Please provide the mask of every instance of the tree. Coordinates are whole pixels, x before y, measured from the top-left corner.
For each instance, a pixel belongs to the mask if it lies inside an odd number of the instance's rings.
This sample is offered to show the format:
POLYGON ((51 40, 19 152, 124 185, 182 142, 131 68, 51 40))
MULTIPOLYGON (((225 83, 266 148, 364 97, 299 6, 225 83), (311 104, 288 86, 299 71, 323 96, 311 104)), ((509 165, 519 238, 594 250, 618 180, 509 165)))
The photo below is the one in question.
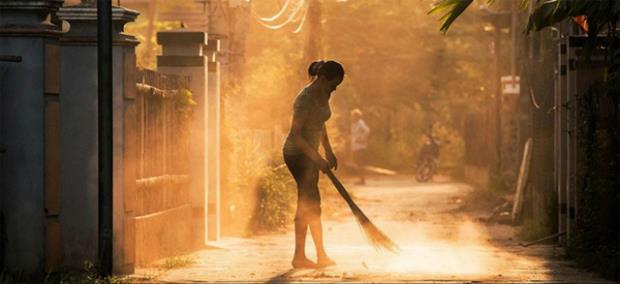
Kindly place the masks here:
MULTIPOLYGON (((590 40, 590 47, 605 45, 608 55, 606 59, 609 76, 608 80, 615 87, 620 86, 620 48, 616 42, 618 37, 617 23, 620 19, 620 1, 614 0, 554 0, 536 1, 536 4, 531 0, 512 0, 519 1, 522 8, 528 7, 528 5, 535 5, 534 10, 529 15, 529 20, 525 28, 525 32, 538 31, 571 18, 579 23, 586 30, 590 40), (610 39, 605 42, 597 42, 596 37, 602 32, 606 32, 610 39), (584 22, 581 17, 586 17, 584 22)), ((439 0, 428 13, 443 13, 441 18, 442 22, 440 30, 445 33, 449 30, 452 25, 474 1, 470 0, 439 0)), ((487 4, 493 4, 495 0, 486 0, 487 4)))
MULTIPOLYGON (((528 33, 537 32, 564 21, 572 21, 587 33, 589 39, 583 54, 587 56, 595 52, 604 52, 604 62, 605 76, 597 77, 580 76, 576 80, 582 83, 589 82, 589 87, 576 94, 569 107, 551 103, 553 97, 543 97, 553 109, 562 108, 575 110, 575 122, 577 126, 574 130, 576 141, 574 150, 577 154, 576 164, 580 171, 568 172, 576 178, 575 185, 563 186, 557 191, 575 189, 575 207, 579 210, 570 226, 560 224, 555 228, 549 229, 568 233, 567 254, 580 265, 598 272, 611 279, 618 279, 620 268, 618 254, 620 250, 617 205, 620 200, 620 181, 617 174, 620 170, 620 47, 617 25, 620 15, 620 0, 552 0, 540 1, 522 0, 522 7, 530 5, 529 21, 523 30, 528 33)), ((428 13, 442 13, 440 30, 445 33, 473 2, 472 0, 440 0, 428 13)), ((553 65, 557 64, 557 50, 551 49, 551 64, 540 64, 533 70, 525 70, 525 73, 538 73, 546 87, 541 93, 553 90, 553 65)), ((536 191, 550 197, 547 210, 552 212, 548 220, 557 220, 557 197, 551 187, 537 187, 536 191)), ((549 117, 547 111, 542 109, 534 109, 533 115, 534 123, 540 125, 543 117, 549 117)), ((547 172, 555 171, 554 166, 545 166, 549 161, 538 160, 532 164, 539 169, 547 168, 547 172)), ((534 129, 535 139, 545 135, 544 129, 534 129)), ((539 222, 546 216, 534 216, 531 221, 539 222)), ((550 122, 551 130, 558 130, 557 123, 550 122)), ((548 42, 555 47, 556 41, 549 38, 548 42)), ((548 141, 553 134, 549 131, 546 138, 548 141)), ((545 143, 539 143, 539 149, 545 143)))

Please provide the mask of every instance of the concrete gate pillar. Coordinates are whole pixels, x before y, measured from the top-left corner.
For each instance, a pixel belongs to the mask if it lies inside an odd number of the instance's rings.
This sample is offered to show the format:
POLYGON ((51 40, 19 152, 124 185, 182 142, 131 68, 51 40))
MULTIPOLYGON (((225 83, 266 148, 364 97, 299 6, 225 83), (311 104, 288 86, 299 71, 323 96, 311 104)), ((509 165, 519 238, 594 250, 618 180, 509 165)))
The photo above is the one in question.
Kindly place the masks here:
POLYGON ((198 247, 204 246, 207 241, 208 217, 208 197, 207 193, 209 176, 208 135, 208 99, 207 95, 209 90, 208 69, 208 60, 205 48, 208 38, 205 32, 180 29, 157 33, 157 41, 163 48, 163 54, 157 58, 158 71, 165 73, 184 75, 190 77, 190 88, 197 105, 194 109, 192 131, 192 144, 191 173, 192 225, 192 238, 195 242, 193 246, 198 247))
POLYGON ((60 235, 58 217, 60 210, 60 119, 59 100, 60 88, 58 39, 61 33, 60 29, 50 17, 63 4, 62 0, 31 1, 4 0, 0 2, 0 55, 20 56, 23 60, 18 63, 0 62, 0 146, 4 151, 0 155, 0 229, 2 236, 0 240, 0 268, 7 272, 17 272, 32 276, 39 275, 45 270, 53 270, 59 261, 59 253, 55 250, 60 244, 60 235))
POLYGON ((221 98, 220 90, 221 70, 218 56, 220 49, 220 40, 215 37, 209 39, 206 48, 209 60, 208 67, 208 93, 207 97, 208 117, 208 133, 207 137, 208 153, 208 231, 208 240, 213 241, 218 241, 220 237, 220 163, 220 152, 221 98))
MULTIPOLYGON (((63 210, 60 218, 62 222, 64 265, 75 268, 81 268, 85 260, 96 262, 98 253, 98 127, 97 105, 98 101, 97 72, 97 10, 93 4, 82 4, 74 6, 61 8, 58 14, 61 19, 70 23, 70 30, 61 38, 62 70, 63 86, 61 104, 63 120, 62 134, 63 142, 63 196, 62 200, 63 210)), ((137 19, 138 12, 120 7, 112 7, 113 27, 113 128, 114 143, 113 148, 113 260, 115 273, 129 273, 133 271, 135 246, 134 221, 136 168, 135 163, 137 156, 136 149, 135 62, 135 47, 138 42, 134 37, 122 33, 124 25, 137 19)))

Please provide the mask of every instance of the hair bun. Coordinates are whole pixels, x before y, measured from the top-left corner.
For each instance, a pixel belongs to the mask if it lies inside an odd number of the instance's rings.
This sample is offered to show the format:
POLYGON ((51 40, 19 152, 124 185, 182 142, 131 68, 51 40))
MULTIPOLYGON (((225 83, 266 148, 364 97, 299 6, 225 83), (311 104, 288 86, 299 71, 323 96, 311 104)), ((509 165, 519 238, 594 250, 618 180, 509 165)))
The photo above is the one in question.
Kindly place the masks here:
POLYGON ((325 62, 322 60, 319 60, 312 62, 308 68, 308 72, 309 76, 317 76, 320 69, 323 65, 325 62))

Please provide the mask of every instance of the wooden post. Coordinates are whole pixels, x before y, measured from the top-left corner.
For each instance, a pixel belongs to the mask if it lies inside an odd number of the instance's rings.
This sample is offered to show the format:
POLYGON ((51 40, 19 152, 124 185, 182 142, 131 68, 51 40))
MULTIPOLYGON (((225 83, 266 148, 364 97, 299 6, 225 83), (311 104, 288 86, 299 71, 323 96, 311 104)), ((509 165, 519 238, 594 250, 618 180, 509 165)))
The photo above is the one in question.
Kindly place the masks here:
POLYGON ((524 191, 528 180, 529 174, 530 165, 532 149, 532 145, 533 143, 530 137, 525 144, 524 148, 522 161, 520 166, 519 175, 517 180, 515 200, 514 200, 512 212, 512 221, 515 222, 520 218, 523 205, 524 191))

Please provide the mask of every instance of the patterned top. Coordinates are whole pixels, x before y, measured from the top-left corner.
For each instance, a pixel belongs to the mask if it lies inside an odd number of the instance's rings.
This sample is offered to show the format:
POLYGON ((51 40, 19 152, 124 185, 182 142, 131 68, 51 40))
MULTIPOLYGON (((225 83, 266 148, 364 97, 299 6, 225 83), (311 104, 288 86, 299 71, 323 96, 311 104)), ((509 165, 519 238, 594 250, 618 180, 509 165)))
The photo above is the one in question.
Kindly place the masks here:
POLYGON ((356 151, 366 149, 368 144, 368 138, 370 131, 369 127, 367 125, 364 120, 360 118, 360 119, 355 122, 351 124, 351 150, 356 151))
MULTIPOLYGON (((299 115, 306 116, 306 119, 301 129, 301 135, 313 149, 318 150, 319 145, 325 122, 331 117, 331 110, 329 104, 323 106, 319 105, 315 95, 310 92, 308 88, 304 88, 296 98, 293 106, 294 115, 299 115)), ((283 147, 284 154, 291 155, 303 154, 303 151, 296 146, 289 132, 283 147)))

